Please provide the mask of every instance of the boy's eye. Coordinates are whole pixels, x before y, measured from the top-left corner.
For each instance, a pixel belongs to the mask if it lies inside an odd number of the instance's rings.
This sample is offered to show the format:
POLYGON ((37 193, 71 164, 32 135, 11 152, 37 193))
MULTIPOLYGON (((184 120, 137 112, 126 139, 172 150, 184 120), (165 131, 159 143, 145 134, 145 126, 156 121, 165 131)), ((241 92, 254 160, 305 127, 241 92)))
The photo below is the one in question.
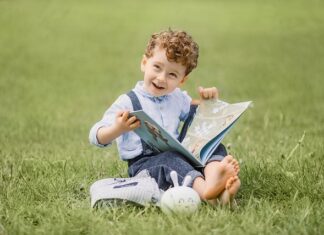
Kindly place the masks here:
POLYGON ((177 78, 177 75, 174 73, 170 73, 170 75, 169 73, 170 77, 175 78, 177 78))
POLYGON ((158 70, 160 69, 160 66, 158 65, 153 65, 154 68, 158 70))

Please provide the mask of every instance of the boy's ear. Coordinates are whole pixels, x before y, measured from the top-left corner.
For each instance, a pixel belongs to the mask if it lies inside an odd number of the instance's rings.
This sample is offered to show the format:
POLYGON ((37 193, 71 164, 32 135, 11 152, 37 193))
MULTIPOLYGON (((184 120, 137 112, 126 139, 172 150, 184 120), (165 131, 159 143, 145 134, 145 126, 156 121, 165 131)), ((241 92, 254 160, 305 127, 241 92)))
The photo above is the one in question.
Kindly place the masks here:
POLYGON ((147 58, 144 54, 143 57, 141 61, 141 71, 144 72, 145 70, 145 66, 147 62, 147 58))

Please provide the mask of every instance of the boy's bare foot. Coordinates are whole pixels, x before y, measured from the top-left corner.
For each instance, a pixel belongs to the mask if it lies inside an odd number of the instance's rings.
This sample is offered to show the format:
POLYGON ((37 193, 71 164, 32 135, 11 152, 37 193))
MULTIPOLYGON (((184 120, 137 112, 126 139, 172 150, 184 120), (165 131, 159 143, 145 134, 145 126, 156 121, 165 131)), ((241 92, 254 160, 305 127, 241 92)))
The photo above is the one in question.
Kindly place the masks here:
POLYGON ((209 200, 217 198, 223 190, 224 190, 228 180, 232 177, 237 175, 239 171, 239 165, 237 161, 230 155, 228 155, 220 162, 215 161, 207 164, 204 171, 205 174, 206 186, 203 196, 204 200, 209 200))
POLYGON ((227 181, 225 186, 225 190, 223 191, 219 197, 219 201, 221 205, 231 205, 234 198, 240 187, 241 183, 239 178, 237 177, 239 176, 231 176, 227 181))

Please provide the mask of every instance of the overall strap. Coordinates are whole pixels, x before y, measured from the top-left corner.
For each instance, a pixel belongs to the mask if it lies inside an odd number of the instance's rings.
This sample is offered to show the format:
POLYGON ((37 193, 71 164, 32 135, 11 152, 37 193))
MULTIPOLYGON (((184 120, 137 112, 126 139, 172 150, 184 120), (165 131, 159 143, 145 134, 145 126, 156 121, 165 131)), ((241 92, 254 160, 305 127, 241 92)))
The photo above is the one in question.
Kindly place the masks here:
MULTIPOLYGON (((132 103, 134 112, 135 111, 142 110, 142 106, 137 96, 133 90, 132 90, 128 92, 127 95, 130 99, 132 103)), ((143 155, 150 155, 154 152, 153 151, 141 138, 141 142, 143 150, 143 155)))
POLYGON ((190 109, 188 116, 183 125, 180 133, 178 138, 179 142, 182 142, 186 134, 188 129, 192 122, 194 118, 198 105, 192 105, 191 104, 190 109))
POLYGON ((131 101, 133 106, 133 110, 135 111, 142 110, 142 107, 140 102, 137 96, 133 90, 129 91, 127 94, 129 97, 131 101))

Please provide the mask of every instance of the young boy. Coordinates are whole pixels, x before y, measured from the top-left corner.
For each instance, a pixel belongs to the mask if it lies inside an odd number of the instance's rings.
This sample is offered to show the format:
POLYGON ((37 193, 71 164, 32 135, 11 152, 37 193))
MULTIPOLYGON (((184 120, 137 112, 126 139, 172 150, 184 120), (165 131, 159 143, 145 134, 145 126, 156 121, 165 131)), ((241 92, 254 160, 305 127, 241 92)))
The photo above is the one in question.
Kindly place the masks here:
MULTIPOLYGON (((190 104, 199 104, 199 100, 193 101, 187 93, 180 90, 179 86, 186 82, 191 71, 196 67, 199 53, 197 44, 187 32, 167 30, 152 35, 141 62, 141 70, 144 75, 144 80, 138 82, 131 93, 121 95, 108 109, 101 120, 91 128, 89 138, 91 143, 100 147, 109 146, 113 140, 117 139, 117 146, 121 159, 128 162, 128 172, 131 177, 143 170, 147 170, 156 181, 161 189, 165 190, 173 184, 169 173, 174 169, 178 174, 180 183, 187 174, 192 177, 191 187, 197 191, 202 200, 213 202, 217 199, 223 204, 227 204, 236 194, 240 186, 240 181, 238 177, 239 167, 238 162, 229 155, 223 157, 217 156, 211 159, 203 170, 193 168, 180 153, 169 151, 161 153, 153 153, 133 130, 142 124, 134 117, 129 117, 129 112, 138 109, 143 109, 158 123, 177 139, 179 123, 187 118, 190 108, 190 104)), ((199 94, 202 99, 213 99, 219 97, 216 87, 206 88, 199 87, 199 94)))

